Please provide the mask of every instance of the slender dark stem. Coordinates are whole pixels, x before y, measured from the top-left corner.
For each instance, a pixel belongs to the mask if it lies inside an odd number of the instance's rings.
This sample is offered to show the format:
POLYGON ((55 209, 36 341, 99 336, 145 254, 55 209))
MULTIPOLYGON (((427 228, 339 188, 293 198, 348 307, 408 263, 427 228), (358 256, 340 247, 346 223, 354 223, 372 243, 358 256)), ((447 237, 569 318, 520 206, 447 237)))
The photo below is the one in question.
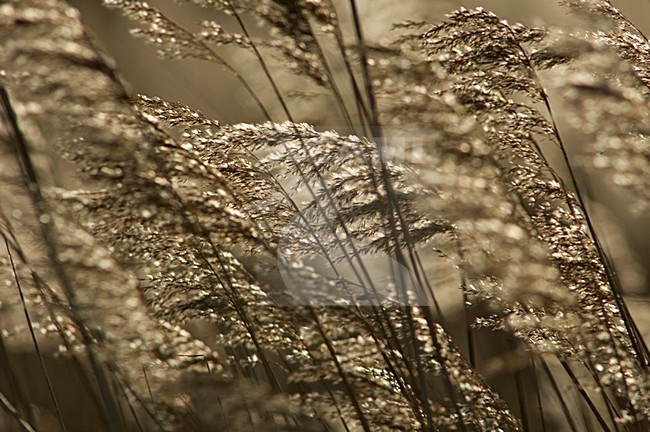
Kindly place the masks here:
MULTIPOLYGON (((305 179, 305 186, 310 194, 314 198, 316 206, 323 215, 328 228, 333 235, 338 246, 343 252, 343 256, 348 262, 358 278, 361 285, 365 287, 363 280, 365 279, 371 288, 374 295, 378 298, 378 292, 375 287, 369 272, 367 270, 354 243, 353 238, 345 223, 338 212, 338 208, 324 179, 319 171, 311 153, 302 136, 296 127, 295 122, 280 90, 256 44, 252 44, 253 51, 254 50, 265 75, 269 81, 275 94, 283 109, 285 114, 292 124, 296 135, 312 167, 319 183, 326 195, 326 197, 333 209, 336 213, 336 217, 344 232, 346 241, 353 250, 352 254, 359 265, 363 278, 361 276, 349 256, 346 250, 343 242, 339 237, 336 230, 332 225, 315 192, 307 180, 306 176, 293 156, 291 156, 291 161, 301 177, 305 179)), ((230 0, 227 0, 232 12, 246 36, 251 39, 247 28, 240 16, 238 10, 230 0)))
MULTIPOLYGON (((302 136, 297 129, 291 114, 277 85, 271 74, 265 61, 254 43, 252 46, 259 60, 260 64, 285 112, 291 122, 310 163, 314 168, 316 177, 325 193, 329 203, 335 211, 337 219, 344 232, 347 242, 354 252, 352 254, 359 265, 361 271, 376 299, 379 299, 378 292, 368 271, 354 243, 352 236, 345 223, 339 215, 338 208, 327 185, 319 172, 311 154, 304 141, 302 136)), ((352 261, 337 233, 328 218, 310 184, 306 180, 305 185, 309 193, 315 198, 315 202, 320 212, 325 215, 325 221, 333 235, 338 246, 343 251, 343 255, 350 265, 362 286, 364 290, 364 294, 369 294, 361 276, 352 261)), ((231 1, 227 1, 244 34, 250 39, 250 35, 237 10, 231 1)), ((291 159, 301 178, 307 178, 300 167, 292 156, 291 159)), ((399 352, 403 352, 399 343, 394 346, 399 352)), ((392 329, 392 324, 388 318, 385 323, 392 329)), ((410 365, 406 361, 408 370, 410 365)), ((422 380, 422 376, 418 375, 422 380)))
MULTIPOLYGON (((472 367, 476 368, 477 364, 476 355, 476 344, 474 334, 472 327, 473 320, 472 320, 470 312, 471 305, 470 305, 467 282, 465 272, 461 269, 459 270, 460 276, 460 286, 463 297, 463 308, 465 316, 465 320, 466 332, 468 348, 469 360, 472 367)), ((457 251, 460 262, 464 261, 464 255, 460 239, 457 239, 457 251)))
POLYGON ((543 369, 550 383, 553 390, 557 397, 564 416, 563 418, 566 420, 572 432, 578 432, 579 430, 574 422, 573 417, 567 403, 564 398, 564 392, 561 390, 546 361, 544 358, 540 358, 540 362, 543 369))
MULTIPOLYGON (((520 411, 520 416, 522 423, 523 431, 526 432, 531 431, 530 413, 527 402, 527 391, 524 380, 524 369, 517 367, 514 373, 515 377, 516 389, 520 411)), ((511 350, 516 350, 516 341, 510 341, 511 350)))
POLYGON ((536 393, 536 397, 537 409, 540 417, 541 425, 542 432, 546 432, 547 430, 543 404, 542 401, 542 389, 540 386, 540 382, 538 378, 538 371, 536 363, 536 358, 532 357, 531 361, 532 367, 532 377, 536 393))
MULTIPOLYGON (((345 222, 341 219, 338 213, 337 207, 325 182, 316 168, 315 174, 322 187, 331 206, 336 211, 337 217, 349 243, 353 250, 353 255, 358 262, 365 277, 370 284, 372 292, 377 296, 377 292, 366 268, 360 257, 359 251, 355 247, 352 237, 346 226, 345 222)), ((420 357, 417 353, 418 351, 417 345, 420 342, 415 338, 413 338, 416 344, 415 351, 416 368, 420 371, 416 376, 420 382, 420 386, 424 386, 420 391, 425 400, 422 404, 424 412, 427 413, 428 424, 433 424, 428 399, 424 373, 420 357)), ((288 107, 285 102, 284 99, 263 58, 259 52, 256 45, 254 43, 252 46, 269 81, 288 118, 290 119, 296 128, 288 107)), ((233 4, 229 1, 230 8, 240 25, 246 36, 250 39, 247 29, 233 4)), ((330 226, 330 229, 333 234, 338 245, 344 250, 344 257, 349 263, 359 278, 359 276, 356 270, 338 237, 335 230, 330 226)), ((301 144, 312 166, 317 167, 299 132, 296 130, 298 136, 301 144)), ((414 327, 409 312, 407 318, 409 331, 414 334, 414 327)), ((316 197, 310 185, 307 182, 306 186, 311 195, 316 197)), ((301 177, 305 177, 299 166, 293 162, 301 177)), ((316 199, 316 204, 321 212, 325 213, 321 206, 320 201, 316 199)), ((325 221, 328 225, 332 225, 326 215, 325 221)), ((422 284, 418 272, 417 275, 420 287, 422 284)), ((406 227, 405 220, 401 219, 403 227, 406 227)), ((387 172, 384 164, 382 171, 383 173, 387 172)), ((400 277, 403 278, 403 271, 400 269, 400 277)), ((407 233, 407 243, 411 243, 407 233)), ((414 257, 411 249, 411 258, 413 261, 414 257)), ((386 323, 391 326, 390 319, 386 323)), ((392 222, 392 212, 389 213, 392 222)), ((402 282, 399 286, 403 287, 405 286, 402 282)), ((439 308, 436 301, 439 313, 441 313, 439 308)), ((404 263, 403 258, 400 262, 404 263)), ((358 281, 362 282, 361 277, 358 281)), ((402 297, 406 298, 405 293, 402 297)), ((401 351, 398 344, 397 348, 401 351)), ((395 234, 397 232, 393 230, 395 234)), ((365 285, 363 285, 365 291, 365 285)))
POLYGON ((9 243, 6 237, 3 235, 6 249, 14 278, 19 295, 23 311, 33 345, 40 364, 41 369, 47 386, 49 395, 53 403, 59 424, 63 432, 67 430, 65 425, 59 403, 55 393, 47 367, 37 339, 34 330, 32 321, 28 309, 22 286, 16 267, 9 243))
POLYGON ((596 419, 603 430, 607 432, 611 432, 611 430, 597 408, 589 395, 581 384, 576 376, 573 372, 567 361, 561 360, 560 362, 568 375, 572 381, 575 387, 586 403, 596 419))
POLYGON ((18 410, 29 424, 33 424, 35 416, 31 404, 27 395, 23 388, 20 386, 16 372, 12 364, 4 337, 0 332, 0 370, 4 371, 8 386, 11 392, 10 396, 11 400, 15 401, 18 410))
POLYGON ((325 330, 313 308, 309 308, 315 323, 318 331, 322 338, 334 363, 340 377, 346 389, 346 392, 350 398, 352 404, 364 431, 367 432, 371 432, 372 430, 365 414, 362 409, 355 390, 349 380, 334 348, 330 339, 325 332, 325 330))
MULTIPOLYGON (((359 13, 355 0, 350 0, 355 31, 359 53, 366 94, 369 104, 372 121, 370 127, 371 133, 378 147, 382 181, 386 194, 388 205, 386 211, 394 243, 394 251, 398 266, 398 275, 401 282, 403 282, 403 268, 407 268, 406 260, 400 248, 399 233, 395 219, 396 214, 402 229, 402 234, 406 242, 407 249, 414 273, 419 286, 424 285, 417 263, 412 241, 409 234, 408 226, 395 198, 395 193, 385 161, 383 152, 384 146, 384 135, 379 119, 379 114, 368 67, 368 61, 359 13)), ((429 394, 419 353, 416 339, 415 361, 419 379, 421 383, 420 387, 421 405, 427 421, 422 426, 425 430, 434 427, 433 414, 431 410, 429 394)), ((466 432, 467 428, 462 418, 462 413, 454 391, 449 372, 443 366, 443 374, 450 397, 454 403, 457 414, 457 423, 460 430, 466 432)), ((437 332, 431 318, 423 307, 424 313, 434 346, 438 349, 437 332)), ((412 335, 415 333, 415 326, 407 305, 407 327, 412 335)), ((399 288, 403 291, 402 296, 407 299, 405 284, 400 283, 399 288)))
POLYGON ((53 222, 47 210, 36 171, 31 160, 27 142, 18 124, 18 120, 5 87, 0 85, 0 96, 13 137, 14 149, 23 172, 23 178, 28 190, 40 224, 41 234, 45 242, 47 254, 57 278, 60 283, 70 307, 69 312, 79 331, 94 374, 96 378, 103 403, 102 413, 111 432, 121 430, 121 428, 117 423, 117 407, 99 359, 93 347, 94 341, 80 314, 76 296, 72 283, 59 257, 59 253, 56 239, 51 226, 53 222))
MULTIPOLYGON (((549 97, 534 67, 531 59, 526 49, 519 43, 513 30, 507 24, 503 24, 510 34, 513 41, 519 49, 526 64, 527 69, 538 89, 539 94, 549 115, 554 136, 561 151, 564 162, 569 174, 569 178, 586 224, 599 256, 612 294, 619 309, 631 342, 636 354, 637 359, 645 370, 650 369, 650 353, 641 336, 639 331, 634 322, 622 296, 622 289, 607 255, 604 250, 589 213, 584 196, 577 180, 573 165, 570 160, 567 150, 561 135, 549 97)), ((566 204, 574 213, 578 211, 568 199, 566 204)), ((630 410, 634 411, 634 407, 630 406, 630 410)), ((614 345, 615 350, 619 348, 614 345)), ((628 385, 624 383, 625 388, 628 385)))
POLYGON ((18 411, 5 396, 1 391, 0 394, 0 407, 14 419, 18 424, 22 431, 27 432, 35 432, 35 430, 30 424, 30 423, 23 419, 21 415, 18 411))
MULTIPOLYGON (((369 128, 371 121, 370 115, 365 103, 360 89, 350 60, 345 50, 343 35, 339 22, 337 20, 337 25, 334 32, 341 57, 343 60, 348 78, 351 86, 353 90, 359 118, 360 126, 365 129, 370 133, 369 128)), ((330 7, 333 11, 335 9, 332 0, 327 0, 330 7)))
POLYGON ((146 432, 133 405, 122 383, 118 382, 117 384, 121 392, 125 399, 128 406, 130 412, 135 422, 137 427, 140 432, 146 432))

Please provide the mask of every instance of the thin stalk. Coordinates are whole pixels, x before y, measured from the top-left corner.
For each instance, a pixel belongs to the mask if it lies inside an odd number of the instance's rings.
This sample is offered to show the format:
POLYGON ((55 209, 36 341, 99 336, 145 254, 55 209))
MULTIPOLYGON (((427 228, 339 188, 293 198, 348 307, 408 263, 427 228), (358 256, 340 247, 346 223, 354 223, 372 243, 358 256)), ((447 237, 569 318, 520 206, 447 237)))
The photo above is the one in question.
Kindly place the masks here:
POLYGON ((354 132, 354 126, 350 115, 339 88, 334 79, 334 76, 325 56, 319 41, 316 37, 309 22, 310 31, 314 37, 318 54, 321 59, 324 68, 329 81, 330 89, 334 95, 344 120, 349 128, 354 132))
POLYGON ((600 413, 598 409, 594 404, 590 397, 586 391, 580 383, 578 379, 573 372, 568 363, 564 360, 560 360, 560 362, 567 374, 569 376, 575 387, 586 403, 594 416, 603 430, 607 432, 612 432, 605 420, 600 413))
MULTIPOLYGON (((278 87, 276 82, 273 78, 266 62, 255 44, 251 45, 271 86, 287 117, 291 122, 310 163, 314 168, 315 173, 320 185, 327 196, 328 201, 336 213, 339 222, 346 236, 348 242, 353 251, 353 255, 358 262, 364 277, 373 289, 373 293, 377 293, 369 273, 366 269, 355 246, 350 233, 346 225, 339 215, 337 207, 325 182, 317 168, 312 156, 297 129, 292 115, 278 87)), ((293 156, 291 156, 292 163, 298 171, 300 176, 305 179, 305 184, 310 194, 314 198, 319 211, 323 214, 328 227, 333 234, 336 242, 343 252, 344 256, 359 279, 360 284, 364 286, 363 279, 357 272, 342 242, 339 238, 334 227, 332 227, 325 211, 322 207, 313 189, 307 180, 307 176, 303 173, 293 156)), ((226 0, 246 37, 251 39, 248 30, 240 16, 237 9, 231 1, 226 0)))
POLYGON ((10 416, 14 419, 22 431, 27 432, 35 432, 35 430, 30 423, 23 418, 20 413, 11 403, 5 396, 1 391, 0 393, 0 407, 10 416))
POLYGON ((543 369, 549 381, 554 392, 557 396, 559 403, 564 415, 563 419, 564 418, 567 422, 572 432, 578 432, 579 430, 576 425, 571 414, 571 411, 568 406, 563 396, 564 392, 560 388, 547 363, 545 359, 540 358, 540 362, 543 369))
POLYGON ((546 424, 542 399, 540 383, 538 377, 538 373, 535 356, 531 358, 532 367, 532 378, 536 393, 536 397, 537 409, 539 413, 541 422, 541 426, 542 432, 547 432, 546 424))
POLYGON ((20 413, 29 424, 33 424, 35 418, 30 401, 23 388, 20 386, 16 372, 13 367, 3 335, 0 332, 0 370, 6 371, 5 376, 6 377, 8 386, 11 392, 10 396, 12 401, 14 400, 20 413))
MULTIPOLYGON (((76 296, 70 279, 59 257, 59 252, 54 233, 47 223, 40 223, 41 234, 44 239, 48 258, 53 268, 56 277, 60 283, 70 307, 69 311, 72 319, 78 327, 94 374, 96 378, 103 404, 102 413, 111 432, 121 430, 120 426, 116 423, 117 415, 116 403, 111 392, 110 387, 102 369, 100 361, 93 347, 94 341, 80 314, 76 296)), ((37 175, 30 156, 27 141, 18 124, 17 116, 13 108, 8 94, 4 86, 0 86, 0 97, 6 113, 13 139, 15 153, 23 171, 23 177, 39 221, 50 219, 37 175)))
MULTIPOLYGON (((368 67, 368 62, 359 14, 355 0, 350 0, 355 30, 361 62, 362 73, 365 84, 366 95, 369 102, 372 121, 370 128, 373 136, 376 140, 380 156, 379 160, 381 165, 381 176, 387 196, 387 214, 392 235, 395 242, 394 252, 398 263, 405 266, 406 262, 399 246, 399 236, 393 212, 397 214, 407 246, 408 251, 419 286, 423 285, 414 256, 413 245, 408 232, 408 226, 405 222, 403 215, 396 203, 393 189, 383 154, 383 133, 379 118, 379 114, 375 96, 373 90, 368 67)), ((453 390, 453 386, 448 371, 443 367, 443 373, 450 397, 454 403, 457 414, 457 423, 460 430, 467 431, 467 427, 462 419, 462 412, 453 390)), ((422 428, 434 427, 433 414, 431 410, 430 401, 425 383, 421 390, 422 401, 421 405, 427 421, 422 428)), ((440 347, 437 337, 437 332, 431 318, 423 307, 424 313, 435 348, 440 353, 440 347)), ((419 375, 423 372, 420 357, 416 351, 415 360, 419 375)), ((407 316, 407 324, 413 335, 415 326, 409 312, 407 316)), ((421 381, 424 376, 420 376, 421 381)))
POLYGON ((157 412, 153 411, 150 404, 141 398, 141 397, 131 386, 121 374, 120 370, 111 370, 119 379, 122 386, 123 386, 125 397, 132 397, 140 406, 144 410, 147 415, 154 423, 159 431, 166 431, 168 428, 162 423, 160 418, 157 412))
POLYGON ((28 309, 24 293, 16 267, 9 243, 7 239, 3 234, 5 245, 10 262, 11 268, 19 295, 23 311, 33 345, 46 383, 49 395, 53 403, 55 410, 57 419, 62 431, 66 432, 66 429, 59 403, 54 390, 47 367, 33 328, 33 324, 28 309))
MULTIPOLYGON (((525 61, 527 69, 533 80, 537 85, 540 96, 549 115, 554 135, 561 151, 564 162, 569 174, 569 178, 579 204, 590 234, 602 263, 612 294, 619 310, 637 357, 644 369, 650 369, 650 353, 645 345, 639 342, 643 340, 622 297, 622 290, 619 282, 611 268, 611 264, 602 246, 590 216, 587 210, 587 206, 567 151, 559 130, 549 97, 534 67, 531 59, 527 51, 518 41, 515 34, 510 26, 503 24, 510 33, 513 41, 519 49, 525 61)), ((574 210, 571 202, 567 201, 568 208, 574 210)), ((630 410, 634 411, 634 407, 630 406, 630 410)))
MULTIPOLYGON (((338 219, 349 243, 353 250, 353 255, 359 264, 362 272, 367 281, 369 282, 372 292, 377 296, 377 292, 369 273, 360 257, 360 253, 355 246, 352 237, 345 224, 338 214, 337 207, 326 184, 320 173, 316 169, 316 176, 325 192, 330 203, 337 214, 338 219)), ((256 45, 254 43, 252 46, 269 81, 288 118, 295 126, 295 123, 280 91, 256 45)), ((355 273, 367 294, 367 292, 362 280, 339 238, 335 230, 331 225, 326 215, 325 220, 334 236, 337 244, 343 250, 345 259, 346 259, 355 273)), ((228 0, 229 5, 242 30, 247 37, 251 39, 247 29, 237 10, 232 3, 228 0)), ((308 157, 311 164, 316 167, 312 157, 300 135, 296 130, 296 135, 300 138, 300 142, 308 157)), ((316 204, 321 212, 325 214, 324 210, 321 207, 320 203, 308 182, 306 180, 305 184, 310 193, 316 200, 316 204)), ((294 164, 301 177, 307 178, 298 165, 294 160, 294 164)), ((402 348, 397 348, 401 352, 402 348)), ((391 325, 388 319, 389 326, 391 325)))
MULTIPOLYGON (((470 314, 469 295, 468 297, 466 275, 459 267, 460 279, 460 286, 463 297, 463 307, 465 318, 466 332, 469 360, 472 367, 476 368, 477 364, 476 357, 476 343, 472 326, 472 320, 470 314)), ((461 263, 464 259, 464 255, 460 240, 461 239, 457 239, 457 252, 461 263)))
MULTIPOLYGON (((371 122, 371 118, 362 96, 362 94, 358 84, 349 58, 345 50, 344 41, 339 22, 337 20, 337 25, 334 33, 342 60, 343 59, 346 70, 346 73, 350 81, 350 84, 353 90, 359 118, 361 126, 370 134, 369 126, 371 122)), ((332 0, 327 0, 328 3, 331 9, 335 9, 332 0)))
MULTIPOLYGON (((13 234, 13 230, 11 222, 7 217, 1 207, 0 210, 0 216, 7 228, 8 232, 3 230, 2 234, 12 250, 22 262, 24 266, 30 269, 30 276, 42 298, 50 319, 62 341, 67 353, 74 352, 73 344, 62 327, 54 312, 56 308, 65 309, 66 307, 63 303, 53 291, 33 268, 24 252, 22 250, 18 241, 13 234)), ((82 364, 77 356, 72 356, 71 359, 85 389, 98 411, 102 410, 101 403, 98 399, 95 391, 86 373, 86 367, 82 364)))
MULTIPOLYGON (((368 61, 360 19, 355 0, 350 0, 355 31, 359 52, 363 78, 365 85, 366 96, 369 102, 370 108, 371 123, 370 127, 371 135, 378 146, 381 179, 386 193, 388 207, 386 212, 391 230, 391 234, 395 243, 396 260, 407 268, 405 259, 399 246, 399 236, 396 223, 394 219, 396 213, 401 227, 412 269, 419 287, 427 286, 432 295, 435 307, 440 319, 444 323, 443 315, 432 288, 423 270, 421 261, 410 236, 409 229, 402 212, 397 203, 393 186, 390 180, 390 175, 384 158, 384 138, 383 129, 379 120, 379 113, 368 67, 368 61)), ((424 299, 420 299, 422 305, 426 304, 424 299)))
MULTIPOLYGON (((344 231, 353 250, 353 255, 358 261, 365 276, 370 283, 373 291, 376 293, 375 289, 369 274, 366 269, 355 246, 351 236, 345 224, 338 215, 338 211, 335 203, 332 198, 329 190, 319 172, 316 169, 316 175, 322 186, 331 204, 337 213, 337 217, 344 231)), ((255 44, 251 47, 254 49, 262 67, 271 84, 272 87, 286 114, 293 124, 295 123, 274 79, 272 77, 264 60, 255 44)), ((232 2, 227 1, 234 15, 238 21, 245 35, 250 39, 247 29, 232 2)), ((423 369, 419 358, 416 354, 416 367, 421 370, 423 369)), ((315 164, 311 155, 307 149, 305 149, 310 162, 314 167, 315 164)), ((423 404, 423 410, 430 413, 429 402, 423 404)), ((331 230, 334 235, 337 243, 343 248, 334 229, 331 230)), ((351 266, 356 273, 348 255, 344 251, 344 257, 350 262, 351 266)), ((306 185, 312 195, 316 197, 307 181, 306 185)), ((304 175, 297 164, 295 164, 302 178, 304 175)), ((320 210, 325 214, 320 206, 320 202, 317 199, 316 203, 320 210)), ((297 133, 304 149, 305 146, 301 136, 297 133)), ((424 374, 417 374, 420 380, 424 379, 424 374)), ((420 390, 426 394, 426 386, 420 390)), ((432 419, 431 414, 427 414, 427 418, 432 419)), ((326 216, 326 221, 329 226, 329 221, 326 216)), ((434 423, 430 419, 429 424, 434 423)), ((413 328, 412 324, 408 327, 413 328)))
POLYGON ((515 378, 518 397, 518 401, 521 414, 521 416, 523 431, 531 431, 530 422, 530 414, 527 406, 525 392, 525 387, 523 378, 522 373, 519 369, 515 373, 515 378))
POLYGON ((334 363, 340 377, 346 389, 346 392, 350 398, 354 409, 365 432, 371 432, 372 430, 368 421, 362 409, 354 389, 349 381, 345 372, 339 360, 336 352, 322 325, 318 316, 312 308, 309 308, 315 323, 318 331, 322 338, 334 363))

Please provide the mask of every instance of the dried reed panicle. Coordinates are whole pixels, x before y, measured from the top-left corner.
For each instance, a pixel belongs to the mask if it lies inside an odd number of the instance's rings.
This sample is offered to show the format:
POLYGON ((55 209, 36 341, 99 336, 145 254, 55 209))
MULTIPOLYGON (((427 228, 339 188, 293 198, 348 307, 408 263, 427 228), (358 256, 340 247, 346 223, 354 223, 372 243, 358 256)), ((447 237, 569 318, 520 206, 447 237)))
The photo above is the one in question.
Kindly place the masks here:
MULTIPOLYGON (((647 349, 624 303, 620 287, 594 225, 548 90, 561 89, 571 125, 581 129, 589 141, 584 160, 612 174, 613 183, 635 192, 641 205, 648 202, 647 96, 648 92, 647 39, 609 1, 568 1, 569 7, 600 18, 600 30, 572 35, 507 22, 480 8, 456 10, 437 26, 413 21, 396 26, 400 33, 395 42, 375 46, 364 41, 355 1, 350 1, 356 46, 346 48, 335 2, 310 0, 191 0, 194 4, 232 15, 241 29, 232 33, 215 21, 203 21, 196 31, 184 27, 144 1, 104 0, 139 25, 133 34, 145 38, 167 59, 199 59, 223 65, 256 100, 268 122, 224 125, 187 106, 149 96, 128 97, 111 62, 99 52, 79 21, 78 13, 62 0, 16 0, 0 5, 0 90, 4 119, 0 132, 0 228, 7 252, 0 255, 0 310, 11 324, 1 331, 10 341, 35 329, 58 343, 65 358, 85 355, 90 386, 107 429, 219 430, 520 431, 557 421, 574 431, 597 423, 604 430, 646 431, 650 415, 647 349), (351 135, 295 122, 261 50, 270 47, 280 54, 281 66, 332 93, 351 135), (254 53, 290 121, 275 121, 249 86, 245 76, 218 54, 222 45, 236 45, 254 53), (514 336, 514 366, 502 358, 484 360, 475 353, 480 326, 514 336), (516 398, 495 392, 489 374, 496 362, 517 384, 516 398), (562 177, 546 158, 547 148, 558 149, 570 174, 562 177), (75 165, 80 183, 60 176, 56 168, 64 158, 75 165), (267 41, 252 39, 248 16, 272 31, 267 41), (210 326, 213 335, 204 341, 185 329, 197 321, 210 326), (443 264, 456 276, 438 284, 430 269, 443 264), (457 291, 459 309, 442 310, 439 299, 457 291), (466 340, 460 339, 454 310, 463 310, 466 340), (346 69, 333 79, 331 52, 346 69), (371 263, 379 258, 386 265, 383 275, 371 263), (24 306, 25 327, 15 318, 24 306), (580 407, 581 421, 568 408, 580 407)), ((5 398, 0 387, 0 406, 24 431, 40 426, 27 400, 5 398)), ((30 339, 41 359, 40 339, 30 339)))

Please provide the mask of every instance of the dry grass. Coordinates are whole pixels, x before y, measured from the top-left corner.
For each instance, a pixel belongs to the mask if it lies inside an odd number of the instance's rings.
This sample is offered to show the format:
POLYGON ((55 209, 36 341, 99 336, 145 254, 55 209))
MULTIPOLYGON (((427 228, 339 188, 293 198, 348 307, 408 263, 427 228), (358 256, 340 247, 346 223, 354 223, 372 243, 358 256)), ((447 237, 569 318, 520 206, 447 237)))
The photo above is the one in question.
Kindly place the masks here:
POLYGON ((61 0, 18 0, 0 3, 1 75, 0 231, 4 246, 0 258, 0 425, 4 430, 425 431, 646 431, 650 426, 649 351, 626 305, 614 262, 627 251, 603 245, 587 191, 592 177, 577 177, 580 170, 608 179, 626 195, 630 211, 646 212, 650 196, 650 147, 647 142, 650 44, 642 33, 608 1, 568 1, 564 6, 589 19, 593 30, 533 28, 507 22, 482 9, 458 9, 437 25, 413 21, 397 24, 393 43, 369 44, 356 2, 289 0, 181 0, 229 15, 229 30, 210 20, 190 30, 143 1, 104 0, 136 23, 134 34, 156 46, 163 58, 212 62, 230 73, 267 122, 225 125, 181 104, 150 96, 128 95, 114 67, 85 30, 76 11, 61 0), (302 78, 306 98, 324 97, 343 126, 336 132, 297 122, 291 98, 276 76, 289 72, 302 78), (241 71, 219 52, 222 46, 238 47, 251 57, 282 111, 278 117, 241 71), (576 156, 576 130, 588 144, 576 156))

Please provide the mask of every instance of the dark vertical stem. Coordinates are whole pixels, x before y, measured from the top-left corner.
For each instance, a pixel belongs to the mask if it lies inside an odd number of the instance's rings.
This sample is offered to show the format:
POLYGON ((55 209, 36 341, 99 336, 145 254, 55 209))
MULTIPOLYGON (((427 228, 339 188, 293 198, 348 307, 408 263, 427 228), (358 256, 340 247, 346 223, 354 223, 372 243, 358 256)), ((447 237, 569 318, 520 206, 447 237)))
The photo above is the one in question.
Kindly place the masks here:
POLYGON ((18 411, 5 396, 1 391, 0 394, 0 408, 6 412, 17 422, 22 431, 27 432, 35 432, 35 429, 24 419, 23 419, 18 411))
POLYGON ((33 424, 35 418, 32 406, 24 390, 20 385, 11 361, 7 347, 4 338, 0 332, 0 370, 5 371, 5 373, 11 393, 10 395, 15 402, 21 415, 25 417, 28 423, 33 424))
POLYGON ((355 390, 352 386, 344 370, 336 352, 321 323, 319 318, 314 309, 310 307, 309 310, 316 325, 318 331, 323 340, 334 363, 338 373, 341 378, 346 391, 349 396, 354 409, 365 432, 371 432, 372 430, 369 422, 361 407, 360 403, 357 397, 355 390))
POLYGON ((520 417, 522 421, 523 432, 531 431, 530 418, 530 413, 527 404, 526 389, 524 381, 524 375, 522 369, 518 368, 515 372, 515 380, 517 392, 520 411, 520 417))
MULTIPOLYGON (((408 226, 398 205, 384 158, 384 135, 379 119, 379 114, 368 67, 368 61, 360 18, 355 0, 350 0, 355 33, 357 41, 363 78, 365 86, 366 95, 370 108, 371 119, 370 130, 378 148, 382 182, 386 193, 386 200, 388 207, 386 213, 394 242, 394 252, 398 265, 408 268, 406 261, 400 247, 400 238, 395 214, 401 226, 413 270, 419 286, 424 285, 419 269, 408 230, 408 226)), ((426 423, 422 424, 423 430, 431 430, 434 426, 433 417, 424 370, 418 350, 418 339, 414 338, 415 350, 414 357, 420 383, 420 390, 421 406, 426 418, 426 423)), ((443 374, 448 391, 456 410, 459 429, 463 431, 468 430, 462 418, 462 412, 456 397, 449 372, 443 366, 443 374)), ((428 312, 423 308, 424 313, 434 345, 438 349, 437 331, 428 312)), ((407 304, 406 311, 406 326, 413 337, 415 333, 415 325, 407 304)), ((401 284, 402 297, 407 298, 405 285, 401 284)), ((403 274, 403 268, 398 268, 398 274, 402 282, 403 274)))
POLYGON ((64 423, 62 414, 48 371, 46 364, 33 328, 33 324, 28 310, 24 293, 17 271, 12 253, 7 238, 3 236, 12 271, 19 295, 23 311, 33 345, 40 364, 41 369, 47 386, 49 395, 53 403, 59 424, 63 432, 67 430, 64 423))
POLYGON ((542 432, 547 432, 544 410, 542 401, 542 397, 540 383, 538 377, 538 371, 535 357, 533 357, 531 362, 532 366, 532 376, 535 389, 536 393, 536 397, 537 409, 538 410, 541 422, 541 426, 542 432))
MULTIPOLYGON (((467 292, 467 282, 465 272, 459 267, 460 277, 460 287, 462 291, 463 299, 463 309, 465 313, 465 321, 468 350, 470 364, 475 368, 477 364, 476 359, 476 345, 474 336, 474 332, 472 328, 472 320, 470 312, 469 296, 467 292)), ((457 251, 460 262, 464 261, 464 255, 460 239, 457 239, 456 246, 457 251)))
POLYGON ((47 255, 57 279, 60 283, 70 307, 69 312, 72 319, 78 328, 94 374, 96 378, 103 405, 102 413, 108 427, 111 432, 122 430, 117 423, 118 416, 116 403, 98 357, 93 347, 94 341, 80 314, 76 296, 69 276, 65 270, 63 264, 60 260, 56 238, 50 225, 54 223, 48 213, 38 178, 29 153, 28 144, 18 124, 18 120, 5 87, 0 85, 0 98, 6 113, 13 139, 15 152, 23 173, 23 179, 40 222, 49 220, 49 223, 40 223, 41 234, 45 242, 47 255))
POLYGON ((540 360, 543 369, 549 381, 554 392, 557 396, 561 408, 564 415, 564 418, 567 422, 572 432, 578 432, 579 430, 576 425, 571 414, 571 412, 563 396, 564 392, 560 388, 547 363, 542 357, 540 360))
POLYGON ((586 391, 580 383, 578 379, 573 372, 571 368, 567 362, 562 359, 560 362, 572 381, 575 387, 586 403, 595 417, 602 429, 607 432, 611 432, 611 430, 595 405, 586 391))

